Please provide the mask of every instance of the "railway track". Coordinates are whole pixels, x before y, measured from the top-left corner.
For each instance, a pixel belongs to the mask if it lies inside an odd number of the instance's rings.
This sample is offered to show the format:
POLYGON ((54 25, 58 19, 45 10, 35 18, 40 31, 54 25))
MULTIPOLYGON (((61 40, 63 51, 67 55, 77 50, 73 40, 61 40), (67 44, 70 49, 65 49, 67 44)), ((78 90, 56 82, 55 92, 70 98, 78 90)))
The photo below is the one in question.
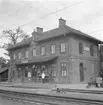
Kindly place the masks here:
POLYGON ((8 97, 12 99, 25 101, 32 102, 42 103, 46 105, 76 105, 74 104, 79 105, 103 105, 103 100, 97 100, 87 99, 73 98, 66 96, 65 96, 61 94, 38 94, 26 93, 20 92, 10 91, 4 90, 0 90, 0 95, 4 97, 8 97))
POLYGON ((89 94, 87 93, 92 94, 103 94, 103 91, 93 90, 89 90, 77 89, 60 89, 60 91, 67 92, 71 92, 82 93, 86 93, 89 94))

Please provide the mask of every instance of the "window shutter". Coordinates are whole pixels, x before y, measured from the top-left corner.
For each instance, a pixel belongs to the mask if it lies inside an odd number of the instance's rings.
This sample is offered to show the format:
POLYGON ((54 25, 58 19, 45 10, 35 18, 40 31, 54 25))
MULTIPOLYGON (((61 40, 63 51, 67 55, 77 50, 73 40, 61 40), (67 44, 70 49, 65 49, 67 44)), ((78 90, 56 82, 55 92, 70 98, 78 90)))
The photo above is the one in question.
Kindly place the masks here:
POLYGON ((79 43, 79 54, 83 54, 83 44, 81 43, 79 43))

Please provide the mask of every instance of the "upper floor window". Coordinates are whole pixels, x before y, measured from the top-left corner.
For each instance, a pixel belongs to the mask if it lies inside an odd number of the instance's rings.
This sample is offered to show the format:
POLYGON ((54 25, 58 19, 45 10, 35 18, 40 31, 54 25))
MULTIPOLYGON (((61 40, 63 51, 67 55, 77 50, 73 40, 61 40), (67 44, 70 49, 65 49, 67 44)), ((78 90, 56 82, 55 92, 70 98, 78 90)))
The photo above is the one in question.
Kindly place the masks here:
POLYGON ((28 58, 28 51, 26 51, 25 54, 25 58, 28 58))
POLYGON ((60 48, 61 49, 61 53, 66 52, 66 43, 64 42, 62 42, 60 48))
POLYGON ((90 56, 93 56, 94 54, 94 50, 93 45, 90 45, 90 56))
POLYGON ((83 44, 81 43, 79 43, 79 54, 83 54, 83 44))
POLYGON ((35 47, 32 51, 33 57, 36 57, 36 50, 35 47))
POLYGON ((16 54, 14 54, 13 57, 14 61, 16 58, 16 54))
POLYGON ((54 54, 55 54, 56 50, 55 52, 56 46, 55 45, 51 45, 51 53, 54 54))
POLYGON ((45 55, 45 47, 41 47, 41 55, 45 55))
POLYGON ((18 59, 21 59, 22 55, 20 51, 18 54, 18 59))
POLYGON ((64 63, 61 63, 61 74, 62 76, 66 76, 67 74, 66 66, 66 62, 62 62, 64 63))

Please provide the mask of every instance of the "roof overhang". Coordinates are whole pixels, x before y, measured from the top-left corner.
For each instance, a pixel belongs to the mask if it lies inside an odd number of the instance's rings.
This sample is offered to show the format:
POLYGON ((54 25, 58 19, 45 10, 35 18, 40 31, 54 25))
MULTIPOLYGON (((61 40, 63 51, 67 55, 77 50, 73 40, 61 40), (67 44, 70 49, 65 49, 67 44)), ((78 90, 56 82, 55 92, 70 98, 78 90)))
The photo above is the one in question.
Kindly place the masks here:
POLYGON ((35 63, 41 63, 51 61, 57 58, 59 56, 54 56, 52 57, 48 57, 38 58, 31 60, 24 60, 20 62, 17 62, 14 64, 19 65, 32 64, 35 63))
POLYGON ((8 70, 8 68, 6 67, 4 68, 0 68, 0 73, 2 73, 8 70))

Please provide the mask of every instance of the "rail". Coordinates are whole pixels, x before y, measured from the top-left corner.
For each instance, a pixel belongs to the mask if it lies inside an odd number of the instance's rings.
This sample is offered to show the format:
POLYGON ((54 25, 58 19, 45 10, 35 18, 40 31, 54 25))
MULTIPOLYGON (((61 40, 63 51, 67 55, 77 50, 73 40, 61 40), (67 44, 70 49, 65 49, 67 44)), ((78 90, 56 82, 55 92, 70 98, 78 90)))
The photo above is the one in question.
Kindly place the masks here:
POLYGON ((61 94, 39 94, 29 93, 17 92, 4 90, 0 90, 0 95, 4 97, 7 97, 12 98, 18 100, 23 100, 32 102, 36 102, 43 103, 51 105, 51 104, 54 105, 70 105, 68 104, 72 105, 70 104, 74 105, 72 104, 76 105, 75 104, 85 105, 89 104, 88 105, 94 104, 92 105, 103 105, 103 100, 99 100, 95 99, 96 100, 90 99, 86 99, 82 98, 82 99, 78 97, 70 97, 64 94, 65 95, 61 94))

